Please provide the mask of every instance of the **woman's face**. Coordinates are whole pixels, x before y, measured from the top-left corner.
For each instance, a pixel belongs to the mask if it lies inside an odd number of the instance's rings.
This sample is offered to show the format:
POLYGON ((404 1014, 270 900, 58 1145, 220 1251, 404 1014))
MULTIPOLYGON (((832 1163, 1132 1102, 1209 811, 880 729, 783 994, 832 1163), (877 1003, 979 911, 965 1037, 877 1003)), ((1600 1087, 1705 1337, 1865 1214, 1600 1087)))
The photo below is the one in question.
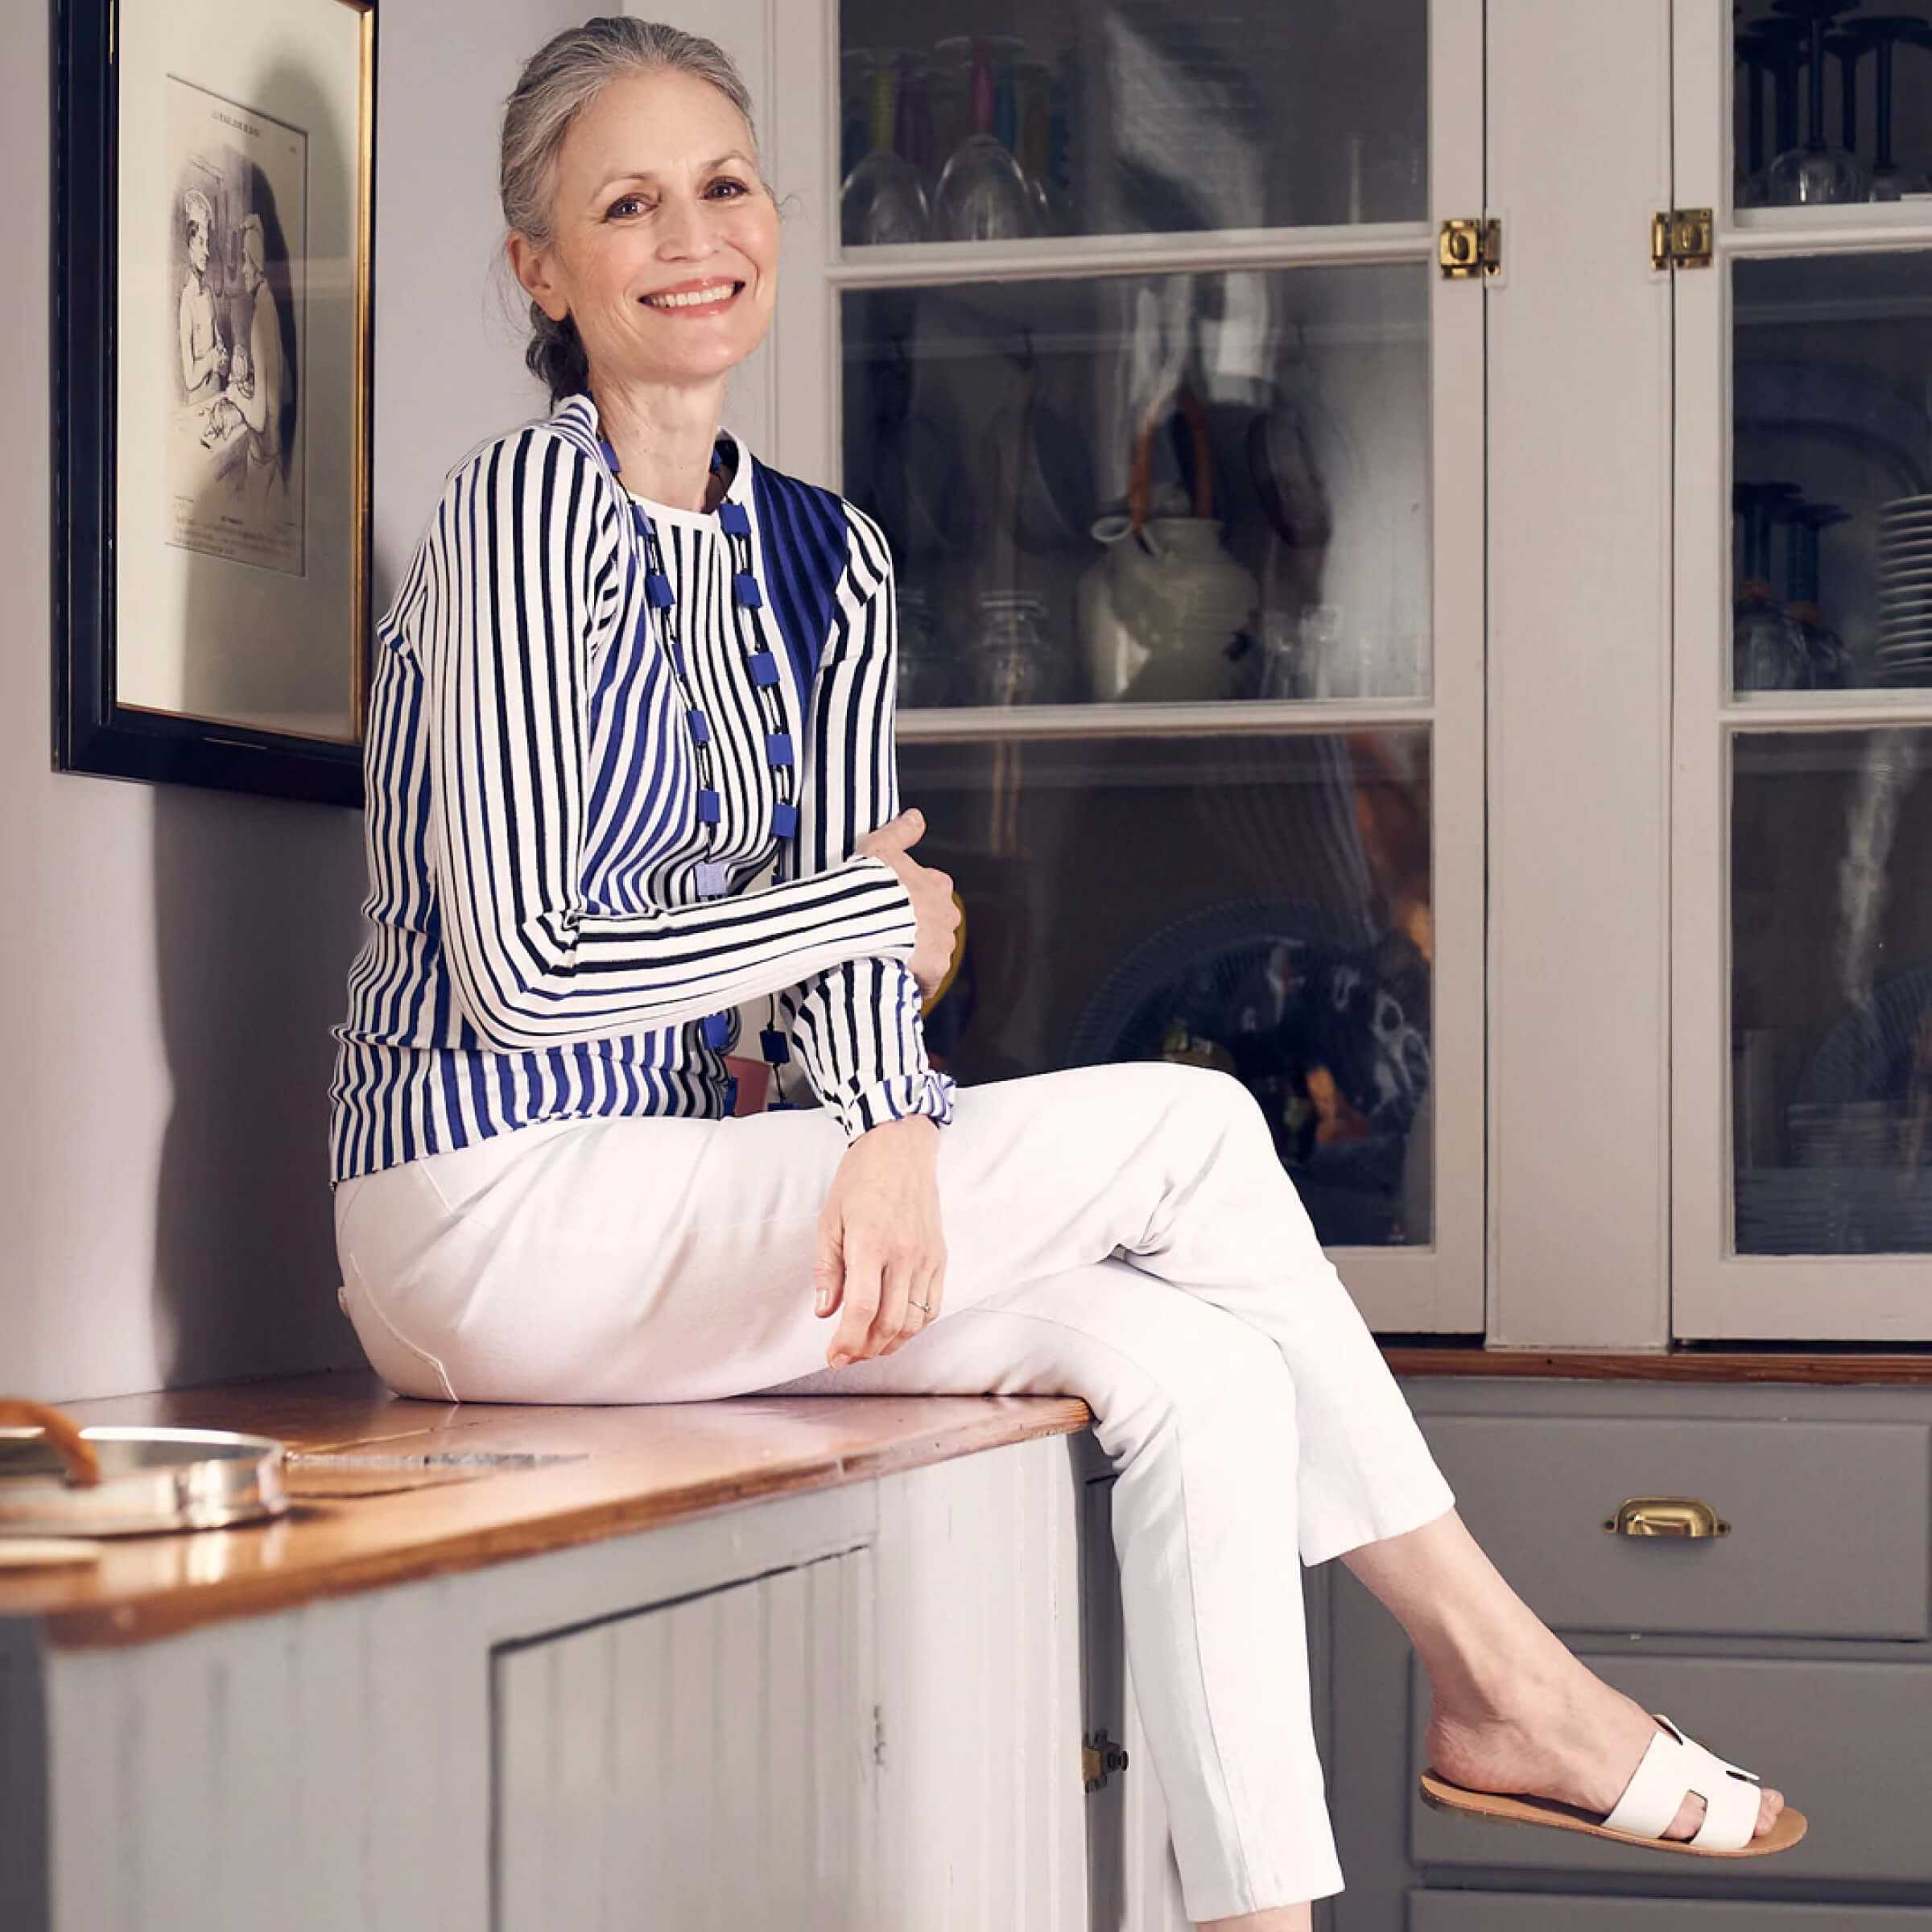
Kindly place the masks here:
POLYGON ((714 86, 679 72, 634 73, 609 84, 570 127, 558 155, 550 246, 539 251, 514 236, 510 252, 520 282, 552 318, 574 317, 595 380, 675 382, 713 380, 750 353, 766 332, 773 311, 779 237, 777 212, 752 163, 750 133, 736 109, 714 86), (696 288, 700 302, 667 307, 658 298, 696 288))

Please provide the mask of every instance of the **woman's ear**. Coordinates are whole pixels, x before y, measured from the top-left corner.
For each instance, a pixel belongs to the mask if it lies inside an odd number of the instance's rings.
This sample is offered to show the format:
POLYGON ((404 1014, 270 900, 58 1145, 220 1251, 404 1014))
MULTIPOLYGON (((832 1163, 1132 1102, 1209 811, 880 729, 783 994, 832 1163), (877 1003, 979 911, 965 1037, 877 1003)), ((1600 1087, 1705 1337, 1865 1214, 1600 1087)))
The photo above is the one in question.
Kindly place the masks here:
POLYGON ((556 286, 552 274, 552 261, 548 251, 536 248, 524 234, 513 229, 506 238, 506 249, 510 263, 520 285, 555 322, 562 322, 569 312, 568 301, 556 286))

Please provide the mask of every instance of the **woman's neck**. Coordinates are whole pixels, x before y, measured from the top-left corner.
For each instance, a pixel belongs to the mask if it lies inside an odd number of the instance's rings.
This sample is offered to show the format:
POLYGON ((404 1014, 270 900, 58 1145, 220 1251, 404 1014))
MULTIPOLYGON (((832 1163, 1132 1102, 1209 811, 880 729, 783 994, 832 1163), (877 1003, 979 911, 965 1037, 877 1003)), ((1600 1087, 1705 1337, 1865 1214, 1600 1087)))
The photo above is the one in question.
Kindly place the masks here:
POLYGON ((675 507, 708 510, 722 488, 714 489, 711 464, 720 419, 722 387, 651 393, 592 385, 601 430, 617 454, 625 486, 638 495, 675 507))

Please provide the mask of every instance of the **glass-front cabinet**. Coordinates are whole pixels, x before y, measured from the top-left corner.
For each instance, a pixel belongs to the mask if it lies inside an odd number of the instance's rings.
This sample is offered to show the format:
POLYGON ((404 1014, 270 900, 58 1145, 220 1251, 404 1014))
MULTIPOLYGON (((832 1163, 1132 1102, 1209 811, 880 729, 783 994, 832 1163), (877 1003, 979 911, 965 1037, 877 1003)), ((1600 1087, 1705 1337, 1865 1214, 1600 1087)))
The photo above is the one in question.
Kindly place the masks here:
POLYGON ((919 855, 955 875, 966 910, 961 953, 926 1023, 933 1053, 966 1083, 1095 1062, 1166 1058, 1225 1068, 1255 1093, 1319 1232, 1377 1329, 1478 1333, 1484 1328, 1482 285, 1443 272, 1432 211, 1480 213, 1482 15, 1479 0, 1359 0, 1348 7, 1174 7, 1162 0, 829 0, 778 12, 781 179, 811 185, 786 226, 778 415, 786 466, 831 479, 883 526, 898 568, 901 791, 930 820, 919 855))
POLYGON ((1674 153, 1678 207, 1711 210, 1711 261, 1674 274, 1677 332, 1674 971, 1675 1309, 1678 1335, 1899 1340, 1932 1337, 1932 27, 1925 4, 1880 7, 1841 0, 1676 0, 1674 153))

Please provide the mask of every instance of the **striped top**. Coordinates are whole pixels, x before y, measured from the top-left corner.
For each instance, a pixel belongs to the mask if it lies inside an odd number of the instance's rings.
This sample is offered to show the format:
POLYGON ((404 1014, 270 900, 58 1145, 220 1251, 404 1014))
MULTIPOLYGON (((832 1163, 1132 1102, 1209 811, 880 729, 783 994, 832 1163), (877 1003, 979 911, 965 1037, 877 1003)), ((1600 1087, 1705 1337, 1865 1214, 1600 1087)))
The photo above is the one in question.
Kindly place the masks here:
POLYGON ((590 1116, 723 1116, 730 1111, 726 1064, 746 1018, 735 1013, 723 1049, 700 1036, 702 1018, 755 1001, 750 1024, 779 1032, 848 1137, 914 1112, 951 1120, 954 1084, 927 1060, 910 960, 917 929, 908 892, 881 859, 851 857, 857 840, 899 810, 893 729, 897 641, 892 558, 877 522, 834 493, 773 471, 724 429, 716 451, 734 466, 724 500, 744 506, 760 606, 734 601, 731 548, 716 515, 635 498, 652 520, 673 591, 691 702, 708 716, 719 823, 699 823, 696 753, 678 682, 647 615, 643 547, 625 492, 603 457, 595 402, 578 394, 541 419, 484 442, 454 469, 378 634, 365 751, 368 935, 351 968, 331 1088, 332 1183, 547 1119, 590 1116), (776 697, 796 750, 796 850, 774 837, 774 775, 746 658, 763 650, 777 659, 776 697), (726 861, 725 896, 700 897, 699 859, 726 861))

